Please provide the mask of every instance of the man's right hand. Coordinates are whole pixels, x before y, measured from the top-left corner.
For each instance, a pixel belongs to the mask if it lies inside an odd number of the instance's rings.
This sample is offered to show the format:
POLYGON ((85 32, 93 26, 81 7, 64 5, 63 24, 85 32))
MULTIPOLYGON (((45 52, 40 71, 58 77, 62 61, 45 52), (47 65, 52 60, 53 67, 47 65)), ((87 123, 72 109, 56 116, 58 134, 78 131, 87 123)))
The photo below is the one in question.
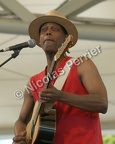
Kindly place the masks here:
POLYGON ((13 144, 26 144, 25 137, 26 139, 26 132, 27 134, 26 130, 17 135, 13 137, 13 144))

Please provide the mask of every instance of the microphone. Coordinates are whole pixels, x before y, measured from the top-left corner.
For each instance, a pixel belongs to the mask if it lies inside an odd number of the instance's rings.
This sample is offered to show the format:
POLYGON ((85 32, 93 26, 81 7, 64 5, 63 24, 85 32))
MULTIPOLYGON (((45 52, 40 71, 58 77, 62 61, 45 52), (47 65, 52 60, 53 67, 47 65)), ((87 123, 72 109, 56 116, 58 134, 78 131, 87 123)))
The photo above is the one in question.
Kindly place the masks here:
POLYGON ((21 50, 21 49, 29 47, 32 48, 36 45, 36 43, 34 39, 31 39, 26 42, 21 43, 13 46, 11 46, 7 48, 0 50, 0 52, 2 52, 14 50, 21 50))

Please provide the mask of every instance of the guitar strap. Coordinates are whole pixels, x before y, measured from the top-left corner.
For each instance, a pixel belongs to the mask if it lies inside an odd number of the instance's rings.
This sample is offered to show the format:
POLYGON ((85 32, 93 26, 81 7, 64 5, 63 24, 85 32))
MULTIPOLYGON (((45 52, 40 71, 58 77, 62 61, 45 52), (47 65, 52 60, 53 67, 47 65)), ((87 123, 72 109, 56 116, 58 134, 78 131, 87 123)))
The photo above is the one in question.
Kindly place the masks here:
MULTIPOLYGON (((67 61, 65 65, 63 69, 64 70, 64 74, 61 76, 59 75, 55 83, 54 82, 54 87, 55 87, 59 90, 61 90, 65 82, 70 71, 73 64, 73 59, 76 59, 72 57, 72 58, 67 61), (68 67, 66 64, 70 62, 68 61, 72 61, 72 63, 71 67, 68 67)), ((44 112, 47 113, 51 110, 54 104, 55 103, 46 103, 45 105, 44 112)))

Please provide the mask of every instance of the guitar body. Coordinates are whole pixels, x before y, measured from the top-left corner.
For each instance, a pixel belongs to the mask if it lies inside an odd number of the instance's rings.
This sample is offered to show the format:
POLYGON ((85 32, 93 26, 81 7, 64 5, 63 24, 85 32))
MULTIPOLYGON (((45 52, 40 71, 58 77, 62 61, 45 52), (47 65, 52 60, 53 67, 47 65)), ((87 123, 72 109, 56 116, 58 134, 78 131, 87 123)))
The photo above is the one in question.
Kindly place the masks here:
MULTIPOLYGON (((42 143, 37 141, 37 140, 42 139, 43 139, 42 133, 43 135, 44 133, 44 140, 45 138, 47 142, 49 138, 50 142, 53 140, 54 133, 55 121, 55 112, 53 109, 51 113, 50 111, 48 115, 47 113, 47 115, 51 116, 51 119, 49 120, 46 119, 41 117, 40 115, 38 116, 36 122, 36 126, 35 126, 33 131, 32 128, 33 124, 33 122, 36 116, 36 112, 39 108, 39 106, 40 102, 38 101, 36 101, 33 111, 31 119, 27 125, 26 130, 27 131, 26 138, 26 144, 34 144, 38 143, 36 144, 42 143), (43 127, 41 130, 40 128, 41 124, 42 123, 43 127), (43 119, 44 122, 42 122, 40 121, 43 119), (47 130, 50 133, 46 133, 47 130), (46 125, 49 126, 48 128, 47 126, 46 128, 46 125), (32 131, 34 132, 33 133, 33 134, 32 133, 32 131), (50 126, 50 130, 49 129, 49 128, 50 126), (49 121, 51 120, 51 122, 49 121), (52 121, 53 119, 53 123, 52 121), (46 124, 44 124, 45 122, 46 124), (52 126, 52 130, 51 128, 52 126), (32 136, 32 135, 33 135, 33 138, 32 136), (44 127, 45 125, 45 128, 44 127)), ((47 108, 49 105, 51 111, 52 106, 53 108, 53 103, 49 103, 46 108, 47 109, 46 111, 48 112, 50 110, 48 109, 47 108)), ((43 111, 45 104, 44 106, 43 104, 41 112, 42 111, 43 111)))
POLYGON ((39 133, 40 129, 39 131, 40 125, 40 116, 39 114, 37 121, 36 122, 36 126, 34 130, 32 141, 32 144, 34 144, 36 140, 38 135, 39 135, 39 133))
POLYGON ((36 112, 39 106, 39 102, 37 101, 36 101, 33 111, 31 119, 28 124, 26 128, 27 133, 26 136, 26 143, 29 144, 34 144, 37 137, 40 125, 40 114, 38 117, 36 122, 36 126, 34 130, 33 130, 32 129, 33 122, 36 115, 36 112), (32 138, 32 131, 33 131, 33 136, 32 138))

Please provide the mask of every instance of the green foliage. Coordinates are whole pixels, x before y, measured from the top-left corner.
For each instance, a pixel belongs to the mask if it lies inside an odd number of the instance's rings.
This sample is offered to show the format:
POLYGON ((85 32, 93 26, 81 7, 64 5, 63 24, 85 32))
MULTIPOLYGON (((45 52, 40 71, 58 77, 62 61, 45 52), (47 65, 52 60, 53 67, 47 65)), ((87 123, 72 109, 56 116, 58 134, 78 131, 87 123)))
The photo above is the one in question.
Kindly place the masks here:
POLYGON ((115 136, 111 135, 105 135, 104 137, 103 135, 103 140, 104 144, 115 144, 115 136))

